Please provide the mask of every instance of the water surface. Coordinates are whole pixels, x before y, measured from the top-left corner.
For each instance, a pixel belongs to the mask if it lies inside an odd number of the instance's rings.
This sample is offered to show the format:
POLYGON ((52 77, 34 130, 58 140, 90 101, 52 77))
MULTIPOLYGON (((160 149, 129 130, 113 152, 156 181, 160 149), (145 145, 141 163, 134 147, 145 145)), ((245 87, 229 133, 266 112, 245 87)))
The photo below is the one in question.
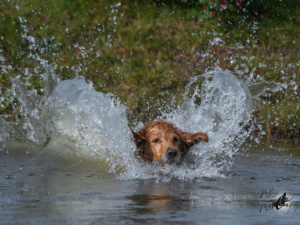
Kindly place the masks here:
MULTIPOLYGON (((1 152, 0 193, 0 224, 7 224, 154 224, 287 224, 299 224, 300 210, 299 143, 283 142, 271 148, 264 144, 257 145, 252 143, 252 147, 246 151, 243 146, 235 156, 232 168, 222 177, 203 177, 193 180, 172 178, 168 181, 153 179, 120 180, 115 174, 107 172, 109 166, 105 165, 100 161, 75 157, 66 158, 42 151, 36 152, 28 150, 25 155, 21 146, 11 151, 1 152), (288 198, 292 199, 287 205, 278 210, 271 204, 286 192, 288 198)), ((174 169, 181 170, 180 166, 174 169)))

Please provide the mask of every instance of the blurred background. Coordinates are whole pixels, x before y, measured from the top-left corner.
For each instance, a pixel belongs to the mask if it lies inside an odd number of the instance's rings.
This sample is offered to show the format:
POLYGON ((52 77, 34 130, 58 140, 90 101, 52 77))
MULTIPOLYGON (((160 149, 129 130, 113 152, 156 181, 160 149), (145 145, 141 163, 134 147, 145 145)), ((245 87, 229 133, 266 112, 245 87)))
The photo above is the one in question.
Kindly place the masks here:
MULTIPOLYGON (((300 6, 298 0, 250 0, 246 1, 224 0, 197 0, 149 1, 127 0, 117 1, 77 0, 51 1, 23 0, 21 1, 2 1, 0 9, 0 116, 7 121, 22 121, 18 100, 13 93, 11 80, 15 78, 26 84, 28 89, 35 89, 39 95, 44 96, 45 83, 41 75, 46 71, 41 64, 41 59, 45 60, 54 70, 57 76, 63 80, 81 76, 92 82, 96 90, 105 93, 111 93, 129 108, 129 120, 133 123, 157 118, 162 110, 167 111, 175 108, 182 103, 182 95, 190 78, 205 73, 208 69, 217 68, 230 71, 243 80, 250 88, 251 93, 255 96, 253 106, 253 119, 257 134, 268 137, 285 137, 300 138, 300 96, 299 92, 300 78, 300 49, 300 6)), ((198 104, 202 101, 199 97, 198 104)))

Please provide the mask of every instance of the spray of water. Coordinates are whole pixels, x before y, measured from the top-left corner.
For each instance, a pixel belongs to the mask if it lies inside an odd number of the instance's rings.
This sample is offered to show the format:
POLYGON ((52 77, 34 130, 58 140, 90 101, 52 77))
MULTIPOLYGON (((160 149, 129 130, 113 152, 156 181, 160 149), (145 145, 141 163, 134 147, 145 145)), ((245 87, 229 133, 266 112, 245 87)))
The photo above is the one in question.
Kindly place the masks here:
MULTIPOLYGON (((108 170, 117 175, 119 179, 170 179, 174 177, 181 179, 193 179, 205 176, 209 177, 220 176, 231 164, 233 155, 238 151, 239 147, 251 132, 251 95, 245 83, 228 71, 212 70, 193 78, 186 87, 182 105, 170 112, 161 112, 161 118, 172 123, 180 129, 191 132, 207 132, 211 142, 197 145, 193 148, 184 163, 180 167, 174 166, 160 166, 150 165, 137 159, 134 153, 136 151, 126 114, 129 110, 123 105, 111 94, 105 94, 95 91, 92 84, 87 82, 80 76, 72 80, 61 81, 54 71, 56 65, 50 65, 37 54, 29 56, 34 60, 44 69, 44 73, 40 74, 44 84, 43 97, 34 90, 29 90, 30 83, 21 81, 20 77, 11 77, 12 84, 11 95, 19 101, 22 121, 7 122, 1 118, 0 123, 1 127, 0 140, 3 149, 7 149, 9 144, 19 140, 33 143, 43 151, 49 151, 60 155, 93 158, 97 159, 104 164, 109 165, 108 170), (196 97, 201 99, 201 105, 195 103, 196 97)), ((24 30, 23 38, 29 41, 29 48, 36 49, 36 42, 34 38, 27 35, 27 26, 22 26, 24 30)), ((12 68, 4 68, 8 73, 12 68)), ((24 20, 20 19, 21 25, 24 20)))
POLYGON ((162 118, 183 130, 194 132, 200 131, 205 132, 210 136, 210 142, 193 147, 189 156, 181 166, 158 166, 150 165, 137 159, 134 154, 135 148, 126 115, 128 109, 110 94, 104 94, 94 90, 92 83, 87 83, 83 77, 78 77, 72 80, 60 81, 48 64, 44 64, 48 69, 44 75, 46 84, 53 82, 55 88, 48 87, 49 91, 44 97, 40 97, 34 90, 28 91, 25 84, 17 78, 13 79, 13 89, 16 96, 20 101, 22 112, 26 119, 22 122, 11 123, 1 120, 1 142, 8 142, 8 138, 14 141, 17 138, 33 142, 46 150, 65 155, 75 155, 79 157, 97 157, 99 161, 108 162, 110 171, 117 174, 120 179, 152 178, 161 179, 168 179, 174 177, 181 179, 192 179, 205 176, 220 176, 232 162, 232 157, 238 148, 249 135, 251 131, 249 124, 251 117, 251 95, 248 89, 241 80, 228 71, 214 70, 193 78, 187 86, 184 96, 184 103, 171 113, 162 113, 162 118), (200 105, 195 104, 195 96, 201 96, 202 101, 200 105), (198 81, 204 78, 204 83, 198 81), (192 92, 192 97, 187 96, 192 92))
POLYGON ((132 165, 120 176, 123 178, 143 178, 141 177, 152 178, 163 177, 163 179, 167 179, 171 177, 175 177, 179 179, 193 179, 205 176, 209 177, 220 176, 230 167, 234 154, 238 151, 239 147, 250 134, 252 130, 251 120, 252 104, 251 95, 244 83, 231 73, 227 71, 217 70, 213 70, 197 77, 192 78, 186 89, 184 96, 184 103, 176 110, 170 113, 163 113, 162 118, 172 123, 181 129, 192 132, 197 132, 202 131, 207 133, 210 138, 209 143, 204 143, 194 146, 184 163, 179 169, 175 166, 153 167, 145 165, 139 169, 132 165), (200 95, 202 100, 200 105, 195 104, 195 98, 200 95), (201 88, 197 84, 201 78, 205 78, 201 88), (187 97, 192 90, 192 97, 187 97), (196 84, 196 87, 191 87, 196 84))
MULTIPOLYGON (((174 110, 162 111, 160 118, 172 123, 182 130, 190 132, 206 132, 210 139, 209 143, 201 143, 193 147, 183 164, 179 167, 170 165, 162 166, 151 165, 141 161, 135 157, 135 147, 127 118, 128 109, 123 105, 111 94, 105 94, 95 91, 93 85, 80 76, 83 65, 74 65, 74 72, 79 75, 73 80, 61 81, 55 72, 56 66, 50 64, 39 56, 37 49, 39 48, 34 37, 28 35, 28 28, 24 25, 26 21, 20 17, 19 21, 23 30, 22 38, 27 41, 30 54, 28 57, 39 64, 35 69, 39 72, 41 67, 44 72, 39 74, 42 80, 43 86, 42 95, 30 87, 28 68, 24 68, 24 73, 29 78, 24 82, 21 76, 11 77, 12 88, 5 91, 11 99, 17 99, 20 104, 20 108, 18 113, 22 115, 21 119, 17 117, 14 122, 8 122, 0 118, 0 151, 10 149, 13 144, 20 141, 34 144, 41 151, 48 151, 58 155, 92 158, 96 158, 101 164, 108 165, 108 170, 120 179, 155 179, 168 180, 173 178, 182 179, 195 179, 203 177, 223 176, 225 171, 231 166, 234 154, 239 150, 241 145, 250 135, 253 129, 252 122, 252 100, 264 94, 267 90, 276 92, 287 87, 285 83, 271 83, 253 78, 254 69, 250 74, 249 78, 241 79, 243 72, 248 73, 249 69, 244 65, 240 65, 235 68, 235 75, 230 72, 219 69, 213 69, 201 75, 192 78, 186 87, 183 97, 183 104, 174 110), (200 97, 201 104, 196 103, 200 97)), ((0 53, 0 60, 3 64, 1 68, 2 72, 9 75, 14 68, 4 65, 5 58, 0 53)), ((211 46, 218 45, 222 46, 223 40, 213 31, 211 46)), ((235 65, 237 55, 233 55, 231 50, 226 50, 230 63, 235 65)), ((201 56, 205 58, 210 56, 209 49, 207 53, 202 51, 201 56)), ((85 58, 88 53, 81 47, 81 56, 85 58)), ((235 49, 242 49, 246 47, 236 44, 235 49)), ((257 24, 253 23, 253 32, 257 30, 257 24)), ((251 57, 245 61, 251 62, 255 57, 251 57)), ((1 96, 0 103, 5 101, 1 96)), ((144 126, 140 122, 139 127, 144 126)), ((44 49, 39 49, 42 53, 44 49)), ((299 88, 295 86, 295 91, 299 88)))

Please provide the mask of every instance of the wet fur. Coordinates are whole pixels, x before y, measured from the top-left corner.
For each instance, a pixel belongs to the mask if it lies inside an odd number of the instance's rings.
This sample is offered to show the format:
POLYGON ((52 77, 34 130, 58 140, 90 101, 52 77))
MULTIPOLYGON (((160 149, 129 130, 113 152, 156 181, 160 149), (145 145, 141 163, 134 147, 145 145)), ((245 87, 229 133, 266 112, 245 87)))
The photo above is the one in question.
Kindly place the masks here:
POLYGON ((196 133, 192 133, 184 132, 177 128, 172 124, 161 120, 157 121, 150 122, 145 126, 137 132, 132 132, 137 149, 137 155, 142 159, 149 162, 153 162, 154 161, 163 163, 174 164, 182 162, 182 161, 192 146, 202 141, 208 142, 208 138, 207 134, 200 132, 196 133))

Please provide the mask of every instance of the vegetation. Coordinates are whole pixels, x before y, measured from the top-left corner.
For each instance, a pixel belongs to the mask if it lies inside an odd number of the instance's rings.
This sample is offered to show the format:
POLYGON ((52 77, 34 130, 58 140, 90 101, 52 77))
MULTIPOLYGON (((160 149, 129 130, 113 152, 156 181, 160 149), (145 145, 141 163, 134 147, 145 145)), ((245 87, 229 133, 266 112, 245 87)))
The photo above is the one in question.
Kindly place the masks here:
POLYGON ((180 97, 187 83, 191 77, 204 73, 207 68, 217 67, 232 71, 241 78, 254 82, 265 81, 282 83, 283 89, 277 92, 268 91, 254 102, 254 120, 258 131, 271 135, 290 137, 300 137, 300 69, 300 37, 300 7, 297 0, 284 1, 270 0, 255 0, 243 1, 217 0, 137 1, 121 0, 117 1, 77 0, 53 1, 23 0, 18 2, 6 1, 0 5, 0 90, 1 94, 0 109, 3 119, 12 120, 10 116, 16 112, 11 109, 17 109, 17 101, 8 90, 11 86, 11 77, 19 76, 25 82, 30 82, 31 86, 43 95, 43 83, 41 75, 44 71, 37 56, 56 66, 55 72, 63 79, 69 79, 81 75, 92 81, 96 90, 106 93, 111 92, 132 111, 131 119, 148 120, 157 116, 160 108, 166 108, 172 103, 173 109, 181 101, 180 97))

